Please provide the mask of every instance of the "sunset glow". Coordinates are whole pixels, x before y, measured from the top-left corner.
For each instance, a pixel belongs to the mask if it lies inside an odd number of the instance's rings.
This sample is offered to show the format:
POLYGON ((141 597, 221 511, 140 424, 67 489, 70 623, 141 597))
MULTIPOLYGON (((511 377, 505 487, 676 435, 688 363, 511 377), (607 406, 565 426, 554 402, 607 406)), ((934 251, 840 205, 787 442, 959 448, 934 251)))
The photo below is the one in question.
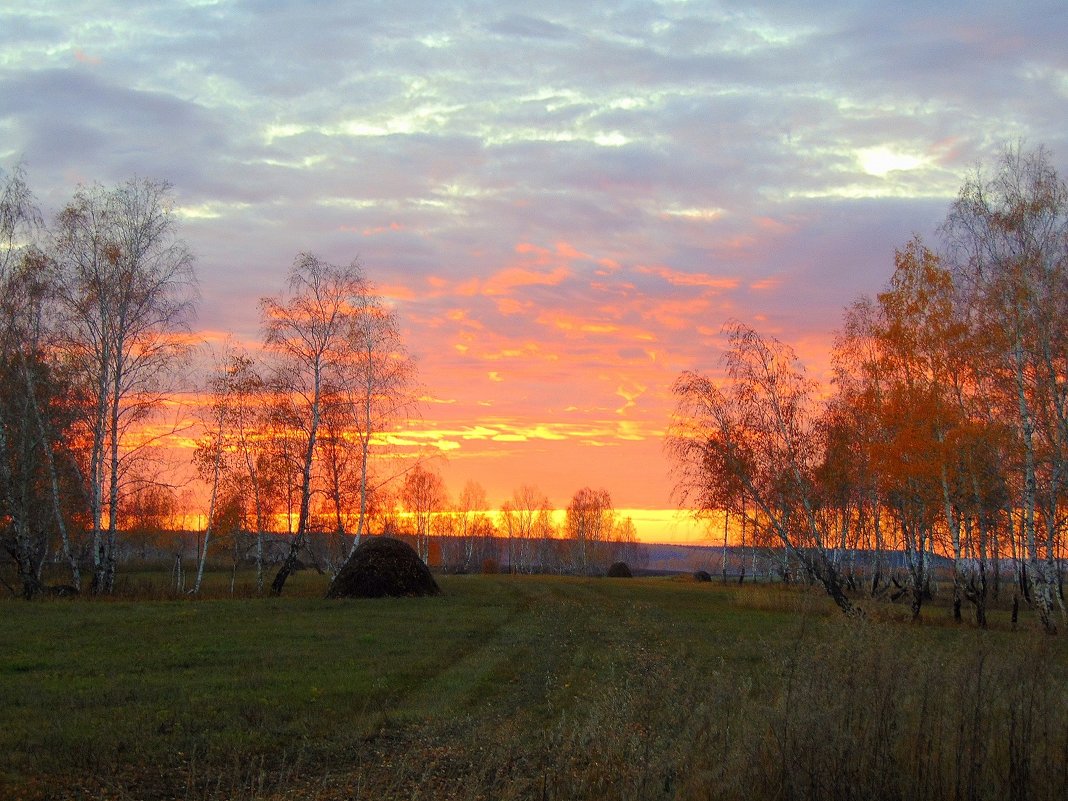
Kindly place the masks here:
MULTIPOLYGON (((495 509, 520 485, 536 485, 561 509, 581 486, 604 488, 646 541, 694 542, 706 537, 704 528, 677 511, 663 440, 673 409, 671 384, 682 369, 716 370, 726 321, 737 319, 790 343, 815 379, 828 380, 830 344, 844 305, 881 289, 893 267, 893 252, 914 234, 933 235, 965 172, 1009 140, 1046 144, 1059 162, 1068 156, 1068 64, 1064 13, 1042 15, 1007 3, 905 8, 872 2, 859 8, 655 2, 566 7, 542 14, 529 4, 401 3, 359 14, 348 4, 266 4, 254 11, 228 3, 175 2, 145 9, 91 0, 66 9, 43 2, 14 3, 0 12, 0 168, 23 161, 47 216, 53 216, 80 182, 109 184, 137 175, 171 181, 183 236, 195 256, 201 297, 194 338, 217 349, 229 338, 256 352, 262 342, 258 298, 278 293, 298 251, 343 264, 357 257, 402 324, 404 341, 417 363, 421 400, 417 416, 376 439, 402 458, 429 457, 455 497, 468 480, 480 482, 495 509)), ((165 446, 191 455, 197 436, 185 425, 165 446)), ((144 443, 168 429, 138 431, 144 443)))

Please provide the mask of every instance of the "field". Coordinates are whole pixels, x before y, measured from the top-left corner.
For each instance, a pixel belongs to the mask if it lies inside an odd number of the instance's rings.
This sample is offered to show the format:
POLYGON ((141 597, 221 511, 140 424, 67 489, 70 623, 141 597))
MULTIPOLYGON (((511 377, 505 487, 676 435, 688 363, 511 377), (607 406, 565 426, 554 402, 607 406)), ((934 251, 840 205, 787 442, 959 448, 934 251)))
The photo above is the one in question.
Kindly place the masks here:
POLYGON ((320 600, 325 580, 302 572, 281 598, 229 597, 226 576, 213 576, 207 599, 167 598, 147 576, 129 579, 127 600, 0 601, 0 798, 243 799, 990 798, 1062 799, 1068 796, 1068 653, 1064 638, 1011 630, 998 614, 988 632, 941 622, 946 610, 931 610, 927 625, 907 625, 893 609, 871 610, 867 622, 847 622, 820 595, 800 588, 703 584, 667 578, 622 580, 497 576, 444 576, 438 598, 340 602, 320 600))

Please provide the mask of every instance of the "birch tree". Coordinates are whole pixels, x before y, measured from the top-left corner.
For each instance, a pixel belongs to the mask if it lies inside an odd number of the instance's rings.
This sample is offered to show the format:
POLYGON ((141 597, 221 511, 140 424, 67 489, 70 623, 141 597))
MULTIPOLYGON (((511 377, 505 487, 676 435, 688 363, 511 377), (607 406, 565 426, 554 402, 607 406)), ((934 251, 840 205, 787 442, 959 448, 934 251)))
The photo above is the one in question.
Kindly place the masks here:
POLYGON ((841 573, 831 554, 836 540, 820 512, 814 472, 822 456, 814 383, 804 376, 791 348, 773 338, 765 338, 738 322, 727 326, 728 347, 722 361, 726 376, 722 387, 709 377, 692 371, 684 373, 675 381, 676 409, 666 446, 675 463, 676 493, 681 502, 703 516, 719 516, 722 500, 737 497, 739 485, 744 503, 740 510, 754 526, 762 525, 825 589, 842 611, 850 615, 860 613, 845 593, 841 573))
POLYGON ((269 526, 271 470, 264 465, 270 459, 265 404, 265 385, 256 368, 256 364, 246 353, 236 350, 231 353, 227 368, 227 388, 229 399, 230 426, 236 463, 234 471, 242 476, 233 480, 236 487, 243 488, 246 508, 251 507, 247 516, 254 527, 254 557, 257 579, 257 590, 262 590, 264 566, 264 538, 269 526))
POLYGON ((188 325, 194 311, 195 287, 192 255, 179 236, 168 183, 133 179, 110 190, 97 186, 79 189, 71 203, 59 215, 51 245, 58 267, 57 297, 60 308, 63 354, 77 370, 90 410, 82 422, 89 450, 84 468, 92 525, 93 590, 110 593, 115 582, 116 544, 124 470, 140 448, 127 439, 134 427, 145 422, 159 409, 181 371, 175 368, 189 353, 188 325))
MULTIPOLYGON (((895 269, 886 288, 873 303, 863 302, 855 306, 844 331, 837 336, 835 358, 839 395, 834 404, 846 408, 862 403, 865 419, 854 413, 846 430, 852 439, 850 451, 861 455, 856 466, 849 469, 847 480, 878 487, 874 503, 892 512, 907 565, 914 619, 918 618, 931 584, 930 556, 937 536, 946 531, 954 558, 954 593, 958 618, 961 599, 967 594, 971 563, 963 559, 962 512, 966 507, 961 494, 963 462, 961 452, 967 405, 962 364, 967 356, 966 330, 957 313, 952 278, 937 256, 916 238, 895 253, 895 269)), ((982 617, 985 600, 975 596, 978 617, 982 617)))
POLYGON ((487 502, 485 489, 477 482, 469 480, 465 484, 452 511, 451 518, 450 546, 446 554, 443 548, 442 560, 444 565, 462 572, 469 572, 475 570, 481 560, 485 544, 493 533, 493 523, 487 512, 487 502))
POLYGON ((3 546, 16 564, 23 597, 32 599, 41 589, 41 571, 47 552, 47 544, 41 536, 39 521, 33 519, 31 498, 36 480, 35 464, 41 449, 50 447, 39 437, 32 418, 39 409, 36 394, 27 391, 30 385, 26 380, 37 367, 41 306, 31 246, 41 224, 40 214, 21 168, 17 168, 10 176, 0 175, 0 331, 0 368, 4 381, 0 403, 0 508, 7 524, 2 538, 3 546))
POLYGON ((325 563, 331 575, 335 575, 351 552, 348 540, 348 530, 351 526, 351 512, 356 496, 358 461, 358 451, 353 446, 354 435, 349 424, 350 418, 346 405, 338 397, 326 404, 323 411, 319 444, 320 469, 323 498, 317 518, 325 538, 317 550, 316 561, 325 563))
POLYGON ((574 554, 572 562, 574 569, 584 574, 603 567, 606 560, 606 551, 605 544, 609 542, 612 536, 615 524, 615 512, 611 497, 606 489, 595 490, 585 486, 574 494, 566 510, 565 521, 565 534, 572 544, 574 554))
POLYGON ((362 268, 356 260, 345 266, 333 265, 311 254, 303 253, 297 257, 289 274, 288 293, 278 297, 264 297, 260 302, 265 332, 265 348, 272 357, 274 374, 271 388, 289 408, 289 417, 300 438, 297 521, 286 558, 272 581, 272 591, 279 595, 296 565, 298 553, 307 543, 319 439, 325 407, 335 401, 344 381, 343 363, 349 358, 349 337, 355 312, 361 305, 367 288, 362 268))
POLYGON ((849 477, 857 497, 858 521, 873 555, 868 593, 874 598, 889 589, 890 581, 884 570, 884 550, 893 544, 892 532, 887 531, 888 522, 884 514, 883 482, 878 459, 879 449, 885 446, 887 431, 881 424, 881 412, 886 402, 888 379, 880 341, 876 334, 880 312, 878 305, 871 298, 863 297, 846 309, 842 327, 835 337, 833 356, 836 394, 830 401, 850 438, 847 448, 849 477))
POLYGON ((43 589, 42 569, 53 554, 62 555, 69 567, 73 587, 80 587, 80 571, 67 520, 68 514, 76 510, 80 496, 73 467, 72 433, 77 396, 61 365, 52 356, 43 340, 49 335, 42 330, 40 301, 32 297, 43 290, 37 256, 30 256, 0 283, 0 315, 6 319, 5 331, 0 332, 0 515, 5 523, 0 531, 0 546, 11 556, 17 568, 23 597, 31 598, 43 589))
POLYGON ((205 527, 193 594, 199 594, 218 510, 221 490, 235 467, 231 463, 233 453, 248 447, 241 440, 245 424, 242 397, 247 390, 249 362, 247 358, 228 349, 208 379, 204 405, 199 414, 204 433, 198 441, 194 457, 198 470, 209 486, 209 496, 205 527))
POLYGON ((435 518, 445 510, 448 504, 448 495, 444 482, 439 474, 417 464, 406 474, 400 494, 400 499, 411 521, 416 541, 416 549, 423 562, 429 562, 431 537, 436 533, 435 518))
POLYGON ((386 306, 370 285, 366 286, 347 322, 344 372, 340 386, 340 399, 348 412, 345 417, 358 448, 357 486, 356 495, 358 502, 356 527, 348 556, 355 551, 367 529, 370 496, 376 488, 371 469, 371 458, 376 445, 392 425, 409 417, 417 401, 415 378, 415 364, 406 351, 394 311, 386 306))
POLYGON ((538 572, 550 568, 549 542, 556 533, 552 516, 553 506, 550 500, 537 486, 523 485, 513 490, 512 495, 501 507, 501 529, 507 540, 510 568, 513 572, 538 572))
POLYGON ((1068 195, 1068 186, 1058 175, 1046 150, 1026 151, 1018 146, 1005 149, 990 176, 978 168, 965 182, 943 226, 955 279, 968 299, 972 325, 981 333, 983 371, 995 378, 990 384, 998 396, 998 415, 1012 426, 1016 445, 1012 468, 1017 477, 1012 506, 1019 511, 1030 595, 1045 631, 1055 633, 1054 604, 1064 605, 1056 586, 1056 550, 1062 526, 1060 513, 1068 470, 1068 383, 1063 379, 1068 372, 1068 195))

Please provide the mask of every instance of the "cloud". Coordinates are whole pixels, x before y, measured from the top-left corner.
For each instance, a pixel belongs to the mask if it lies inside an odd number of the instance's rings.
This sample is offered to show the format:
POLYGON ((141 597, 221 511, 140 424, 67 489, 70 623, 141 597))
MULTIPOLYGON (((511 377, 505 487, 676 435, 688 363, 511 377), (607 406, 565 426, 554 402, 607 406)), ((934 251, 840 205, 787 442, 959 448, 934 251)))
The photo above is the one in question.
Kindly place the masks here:
POLYGON ((636 269, 639 273, 655 275, 676 286, 685 287, 701 287, 720 290, 736 289, 741 281, 736 277, 711 276, 705 273, 688 273, 677 271, 665 266, 658 266, 652 267, 640 266, 636 269))
POLYGON ((449 399, 450 432, 487 426, 508 442, 443 435, 435 447, 472 472, 486 464, 498 483, 533 481, 561 500, 596 474, 620 501, 671 503, 665 463, 653 439, 671 414, 670 380, 682 368, 715 366, 723 320, 744 319, 802 347, 817 374, 842 308, 861 292, 877 292, 891 269, 893 251, 915 232, 931 236, 967 170, 1017 136, 1049 145, 1061 165, 1068 158, 1066 20, 1059 10, 1001 3, 914 5, 757 2, 726 9, 696 3, 559 4, 539 7, 504 0, 487 13, 466 3, 397 2, 386 12, 341 2, 229 4, 178 2, 151 7, 88 0, 72 8, 13 3, 0 10, 0 164, 7 168, 22 156, 49 215, 69 198, 77 181, 113 183, 138 174, 173 182, 184 235, 197 256, 201 285, 200 325, 253 343, 260 334, 256 298, 277 291, 296 252, 307 249, 342 264, 357 256, 397 310, 429 396, 449 399), (612 459, 592 460, 581 442, 611 445, 612 459), (562 441, 535 437, 539 425, 566 425, 562 441), (513 422, 496 428, 485 422, 489 413, 513 422))
POLYGON ((487 26, 488 30, 508 38, 520 37, 519 38, 557 40, 568 37, 569 33, 566 28, 543 19, 528 16, 521 14, 511 14, 487 26))
POLYGON ((510 294, 519 287, 540 286, 557 286, 571 273, 566 267, 558 267, 546 273, 517 267, 510 267, 496 273, 485 280, 479 287, 479 291, 486 295, 505 295, 510 294))

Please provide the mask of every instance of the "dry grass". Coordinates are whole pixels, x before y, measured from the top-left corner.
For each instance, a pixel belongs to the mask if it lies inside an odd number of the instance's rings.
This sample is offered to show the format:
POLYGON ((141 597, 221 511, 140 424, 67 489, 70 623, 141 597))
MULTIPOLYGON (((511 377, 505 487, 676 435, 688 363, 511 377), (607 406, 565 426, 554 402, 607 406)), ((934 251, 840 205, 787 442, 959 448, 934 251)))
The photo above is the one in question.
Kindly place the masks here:
POLYGON ((1068 796, 1068 650, 1064 641, 1032 634, 881 622, 874 607, 866 622, 846 621, 818 594, 799 587, 733 586, 650 579, 623 582, 545 577, 469 576, 444 578, 442 599, 326 603, 313 598, 254 599, 199 602, 6 604, 3 612, 18 619, 0 641, 0 676, 11 690, 0 703, 6 726, 1 789, 11 798, 262 799, 746 799, 1062 799, 1068 796), (125 627, 98 654, 99 632, 125 627), (144 658, 153 641, 170 656, 144 658))

